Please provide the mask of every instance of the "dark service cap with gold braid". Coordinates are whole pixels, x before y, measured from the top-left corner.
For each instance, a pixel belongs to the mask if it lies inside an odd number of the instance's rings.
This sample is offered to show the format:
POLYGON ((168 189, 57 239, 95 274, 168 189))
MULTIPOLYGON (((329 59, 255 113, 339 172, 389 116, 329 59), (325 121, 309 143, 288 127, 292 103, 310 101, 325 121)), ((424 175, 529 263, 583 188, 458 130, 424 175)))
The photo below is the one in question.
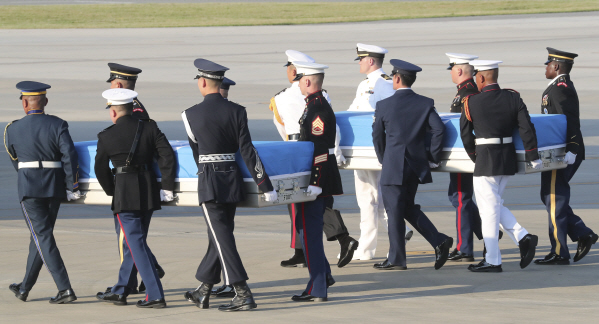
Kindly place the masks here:
POLYGON ((51 88, 51 86, 47 84, 39 82, 33 81, 22 81, 16 84, 16 88, 20 90, 21 92, 21 99, 22 97, 23 96, 28 96, 45 95, 47 91, 47 89, 51 88))
POLYGON ((194 61, 194 66, 198 69, 198 73, 194 79, 205 78, 220 81, 224 80, 224 74, 229 68, 223 66, 208 60, 199 58, 194 61))
POLYGON ((138 74, 142 72, 142 70, 134 67, 131 67, 115 63, 108 63, 110 70, 110 78, 105 82, 110 82, 116 79, 131 80, 137 80, 138 74))
POLYGON ((574 59, 579 55, 577 54, 563 51, 559 50, 549 47, 547 47, 548 55, 548 59, 545 63, 545 65, 549 64, 552 61, 562 62, 574 64, 574 59))

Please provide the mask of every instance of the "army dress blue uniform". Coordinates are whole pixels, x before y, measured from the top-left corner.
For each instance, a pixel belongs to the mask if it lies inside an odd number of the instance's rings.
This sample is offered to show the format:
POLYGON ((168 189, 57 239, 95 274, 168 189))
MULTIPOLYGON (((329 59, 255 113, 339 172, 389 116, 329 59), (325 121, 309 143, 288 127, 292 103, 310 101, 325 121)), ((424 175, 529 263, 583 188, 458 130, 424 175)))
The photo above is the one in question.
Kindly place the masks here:
MULTIPOLYGON (((448 192, 448 196, 449 200, 456 209, 456 225, 457 231, 456 246, 456 250, 465 255, 473 256, 473 233, 479 240, 482 239, 480 216, 478 209, 473 198, 474 194, 472 181, 474 175, 470 173, 450 173, 450 180, 448 192)), ((458 90, 451 105, 450 113, 461 113, 463 105, 463 100, 468 96, 479 92, 474 80, 471 78, 457 85, 458 90)))
MULTIPOLYGON (((110 290, 114 294, 127 296, 134 287, 138 270, 147 288, 146 302, 164 299, 164 294, 155 265, 155 259, 146 241, 149 221, 154 211, 160 209, 160 189, 174 190, 174 180, 176 176, 176 161, 171 145, 153 120, 140 120, 129 115, 118 117, 115 124, 99 133, 95 163, 95 171, 98 181, 108 196, 113 196, 111 208, 123 234, 128 253, 124 253, 117 284, 110 290), (156 156, 162 177, 160 185, 151 167, 156 156), (136 148, 132 149, 138 131, 140 132, 136 148), (109 162, 113 163, 114 169, 109 169, 109 162)), ((113 89, 105 91, 119 90, 136 94, 134 91, 123 89, 113 89)))
MULTIPOLYGON (((560 74, 551 81, 542 96, 541 114, 562 114, 566 116, 567 122, 567 137, 566 151, 576 155, 574 163, 569 165, 564 169, 541 172, 541 199, 545 205, 548 213, 549 235, 551 246, 550 254, 556 254, 560 257, 560 261, 566 264, 571 257, 567 246, 567 235, 575 242, 579 242, 579 238, 590 235, 595 236, 592 230, 586 226, 580 217, 575 214, 570 206, 570 187, 569 182, 575 174, 585 157, 585 148, 580 126, 579 99, 574 85, 569 74, 560 74)), ((549 58, 545 64, 549 64, 553 60, 573 63, 576 54, 556 50, 549 47, 549 58)), ((578 261, 581 256, 578 252, 573 261, 578 261)), ((544 263, 537 260, 536 263, 544 263)))
MULTIPOLYGON (((26 116, 7 125, 4 134, 5 147, 18 174, 18 196, 25 221, 31 233, 31 237, 25 277, 20 285, 20 292, 26 296, 33 287, 43 266, 50 272, 59 291, 71 290, 71 284, 53 234, 55 224, 61 201, 66 198, 66 190, 73 191, 78 190, 78 156, 68 130, 68 123, 60 118, 44 113, 43 106, 39 109, 29 110, 26 116)), ((46 91, 50 86, 42 83, 26 81, 16 84, 24 96, 43 96, 41 100, 45 100, 46 91)))
MULTIPOLYGON (((387 261, 374 266, 378 269, 394 267, 406 268, 405 231, 405 223, 406 219, 433 247, 438 255, 435 268, 440 268, 447 258, 448 250, 453 242, 451 238, 437 230, 433 224, 414 201, 418 185, 432 182, 429 162, 439 163, 445 127, 435 109, 433 100, 415 93, 410 87, 396 90, 395 94, 377 103, 374 118, 372 135, 374 147, 378 160, 382 164, 381 187, 384 205, 388 216, 388 231, 390 247, 387 261), (429 152, 426 148, 427 128, 432 135, 429 152)), ((413 75, 421 69, 413 64, 398 60, 390 60, 394 67, 392 75, 399 73, 413 75)))

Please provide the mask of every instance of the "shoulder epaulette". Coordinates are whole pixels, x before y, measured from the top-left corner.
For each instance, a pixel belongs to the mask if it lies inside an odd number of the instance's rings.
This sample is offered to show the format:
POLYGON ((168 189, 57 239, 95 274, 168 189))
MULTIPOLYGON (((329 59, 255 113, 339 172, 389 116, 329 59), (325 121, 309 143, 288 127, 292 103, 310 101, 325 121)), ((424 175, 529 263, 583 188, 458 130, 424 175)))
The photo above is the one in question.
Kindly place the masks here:
POLYGON ((519 92, 513 89, 507 88, 503 88, 503 90, 506 90, 514 93, 519 94, 519 92))
POLYGON ((384 74, 381 74, 381 77, 386 80, 392 80, 392 78, 386 74, 382 73, 384 74))
POLYGON ((288 88, 284 88, 284 89, 275 94, 273 97, 275 97, 280 94, 286 91, 288 88))
POLYGON ((11 160, 16 161, 18 158, 12 156, 12 155, 8 149, 6 141, 6 136, 7 130, 9 126, 19 120, 14 120, 6 125, 4 132, 4 137, 3 139, 5 148, 11 159, 11 160))
POLYGON ((100 131, 98 135, 102 133, 115 126, 115 124, 111 125, 101 131, 100 131))
POLYGON ((469 98, 476 94, 471 94, 467 96, 462 100, 463 103, 463 107, 464 113, 468 121, 472 122, 469 109, 469 98))

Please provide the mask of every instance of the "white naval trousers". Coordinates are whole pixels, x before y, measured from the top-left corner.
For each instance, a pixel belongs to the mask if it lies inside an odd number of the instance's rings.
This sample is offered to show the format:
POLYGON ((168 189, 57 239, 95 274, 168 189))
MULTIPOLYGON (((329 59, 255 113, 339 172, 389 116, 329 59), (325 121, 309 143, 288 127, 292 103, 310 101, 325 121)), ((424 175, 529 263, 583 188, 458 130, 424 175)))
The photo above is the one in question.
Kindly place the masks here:
MULTIPOLYGON (((387 215, 384 208, 380 184, 381 171, 363 170, 354 170, 356 196, 361 218, 360 225, 361 234, 360 235, 358 248, 354 254, 353 260, 370 260, 374 258, 377 244, 378 230, 379 222, 382 222, 386 229, 388 225, 387 220, 387 215)), ((406 226, 406 232, 411 230, 406 226)))
POLYGON ((482 235, 487 251, 485 258, 487 262, 493 265, 501 265, 501 256, 498 239, 499 228, 500 224, 503 229, 517 245, 524 236, 528 234, 527 230, 520 225, 513 214, 504 206, 502 196, 510 176, 473 176, 473 187, 481 219, 482 235))

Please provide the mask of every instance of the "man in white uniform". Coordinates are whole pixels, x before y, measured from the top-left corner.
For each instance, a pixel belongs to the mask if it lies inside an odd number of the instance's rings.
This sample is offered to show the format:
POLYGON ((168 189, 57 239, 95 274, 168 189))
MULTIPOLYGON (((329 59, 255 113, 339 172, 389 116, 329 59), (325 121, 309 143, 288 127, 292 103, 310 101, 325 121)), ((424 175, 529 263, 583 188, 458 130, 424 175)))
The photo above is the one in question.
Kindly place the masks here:
MULTIPOLYGON (((286 53, 288 61, 286 65, 288 80, 292 85, 278 93, 271 99, 269 109, 274 113, 273 120, 283 140, 288 141, 295 141, 299 140, 300 126, 299 121, 306 107, 305 96, 301 94, 298 81, 294 81, 297 72, 294 62, 316 62, 313 58, 301 52, 287 49, 286 53)), ((341 247, 339 258, 338 267, 342 267, 348 264, 352 259, 354 252, 358 247, 358 241, 350 236, 338 211, 332 209, 334 201, 333 197, 325 197, 325 204, 327 208, 324 214, 324 231, 328 241, 338 241, 341 247)), ((297 229, 295 227, 295 220, 290 207, 289 211, 291 220, 291 248, 295 249, 294 255, 289 259, 281 262, 282 267, 305 267, 306 263, 297 229)), ((339 148, 339 130, 337 125, 335 154, 338 164, 346 162, 339 148)), ((331 102, 326 90, 322 90, 323 95, 329 103, 331 102)))
MULTIPOLYGON (((360 224, 361 234, 359 240, 359 247, 354 256, 354 260, 370 260, 374 257, 376 249, 378 225, 379 221, 383 222, 387 227, 387 221, 379 184, 381 171, 365 170, 354 170, 356 198, 360 209, 361 220, 360 224)), ((360 73, 368 75, 358 86, 355 98, 348 110, 353 111, 374 111, 377 102, 394 94, 392 79, 382 69, 383 60, 387 50, 379 46, 357 43, 357 51, 360 69, 360 73)), ((406 240, 410 239, 413 232, 406 226, 406 240)))

